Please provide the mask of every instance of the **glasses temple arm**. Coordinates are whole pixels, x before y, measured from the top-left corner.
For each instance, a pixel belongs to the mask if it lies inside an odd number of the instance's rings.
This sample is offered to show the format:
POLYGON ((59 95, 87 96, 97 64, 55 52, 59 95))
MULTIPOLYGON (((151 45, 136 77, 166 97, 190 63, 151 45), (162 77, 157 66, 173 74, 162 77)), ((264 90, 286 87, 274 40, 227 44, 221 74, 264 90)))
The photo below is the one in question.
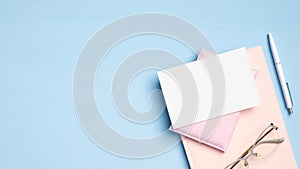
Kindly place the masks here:
POLYGON ((256 146, 262 144, 282 144, 280 143, 284 142, 285 139, 283 138, 278 138, 280 139, 276 139, 270 140, 262 141, 255 145, 256 146))
POLYGON ((254 145, 258 143, 266 136, 274 129, 273 127, 269 129, 266 133, 262 135, 262 133, 264 133, 267 129, 268 127, 272 126, 272 124, 269 126, 264 130, 263 130, 261 134, 257 139, 254 144, 254 145))

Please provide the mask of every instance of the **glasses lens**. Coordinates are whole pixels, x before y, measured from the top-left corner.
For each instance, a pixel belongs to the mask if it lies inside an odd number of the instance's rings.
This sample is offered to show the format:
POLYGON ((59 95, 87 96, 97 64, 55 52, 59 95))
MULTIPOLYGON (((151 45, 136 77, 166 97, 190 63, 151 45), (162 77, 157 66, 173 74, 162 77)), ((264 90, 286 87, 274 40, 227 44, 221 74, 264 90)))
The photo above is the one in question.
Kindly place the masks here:
POLYGON ((277 130, 274 129, 264 137, 264 138, 259 142, 263 144, 258 144, 253 150, 254 156, 258 158, 264 158, 270 155, 277 149, 279 144, 273 143, 263 143, 261 142, 275 140, 280 138, 277 130))

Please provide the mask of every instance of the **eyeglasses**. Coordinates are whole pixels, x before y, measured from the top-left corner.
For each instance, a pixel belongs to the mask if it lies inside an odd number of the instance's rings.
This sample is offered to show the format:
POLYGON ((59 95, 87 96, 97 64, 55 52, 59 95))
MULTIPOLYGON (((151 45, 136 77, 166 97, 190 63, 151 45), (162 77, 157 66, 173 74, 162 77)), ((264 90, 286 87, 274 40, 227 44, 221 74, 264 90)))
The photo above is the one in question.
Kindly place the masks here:
POLYGON ((275 151, 277 149, 278 145, 284 141, 284 138, 280 138, 277 129, 279 128, 272 123, 266 127, 259 136, 253 144, 236 160, 225 167, 225 169, 234 169, 232 168, 239 169, 245 169, 249 168, 249 164, 248 161, 249 157, 253 156, 257 158, 260 158, 265 157, 269 155, 275 151))

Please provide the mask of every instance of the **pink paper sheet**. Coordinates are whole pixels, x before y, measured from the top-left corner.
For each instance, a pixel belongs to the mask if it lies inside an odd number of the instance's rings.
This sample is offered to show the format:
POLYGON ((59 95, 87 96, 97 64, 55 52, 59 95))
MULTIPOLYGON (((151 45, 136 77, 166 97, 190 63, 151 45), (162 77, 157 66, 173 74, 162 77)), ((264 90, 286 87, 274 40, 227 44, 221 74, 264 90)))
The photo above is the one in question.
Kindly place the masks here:
POLYGON ((249 163, 249 168, 262 169, 297 169, 297 166, 293 152, 286 129, 278 103, 269 72, 268 67, 265 61, 263 52, 261 47, 256 47, 247 50, 251 67, 259 71, 259 76, 257 76, 256 81, 257 88, 260 95, 261 103, 258 107, 245 110, 241 113, 227 151, 224 153, 206 146, 186 137, 182 136, 182 140, 191 169, 222 169, 231 162, 235 160, 254 142, 258 135, 266 126, 272 122, 278 126, 279 135, 285 139, 283 143, 279 145, 276 151, 268 157, 261 159, 256 159, 250 156, 249 163))

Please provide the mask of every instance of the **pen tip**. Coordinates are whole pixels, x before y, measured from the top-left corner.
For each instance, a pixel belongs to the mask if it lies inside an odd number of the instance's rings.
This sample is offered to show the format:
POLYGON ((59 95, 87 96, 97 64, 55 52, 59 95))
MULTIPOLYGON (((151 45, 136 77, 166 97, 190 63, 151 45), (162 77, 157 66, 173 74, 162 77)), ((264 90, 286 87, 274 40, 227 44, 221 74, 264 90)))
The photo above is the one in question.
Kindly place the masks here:
POLYGON ((288 109, 290 114, 293 114, 293 112, 292 108, 290 108, 288 109))

